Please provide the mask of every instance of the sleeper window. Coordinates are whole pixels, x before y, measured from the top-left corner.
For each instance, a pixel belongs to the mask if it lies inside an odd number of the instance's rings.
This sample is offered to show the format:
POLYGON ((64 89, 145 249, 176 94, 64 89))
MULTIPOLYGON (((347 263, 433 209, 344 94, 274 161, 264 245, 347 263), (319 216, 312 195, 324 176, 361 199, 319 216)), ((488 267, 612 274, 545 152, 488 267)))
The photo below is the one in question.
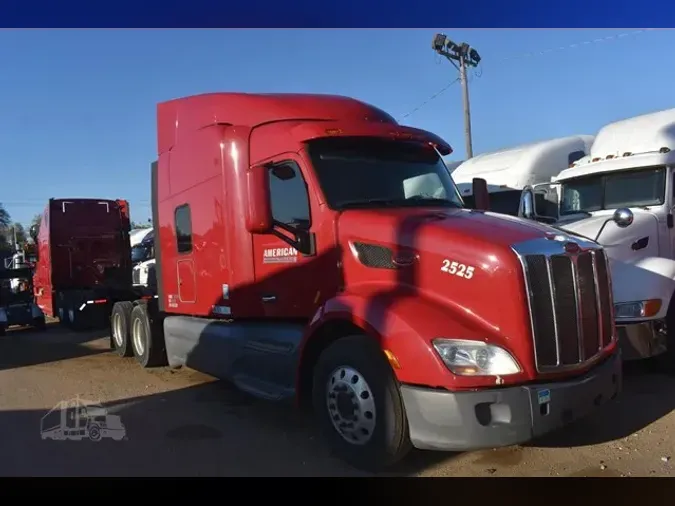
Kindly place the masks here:
POLYGON ((188 253, 192 251, 192 240, 191 217, 190 206, 186 204, 176 208, 175 213, 175 223, 177 246, 177 251, 180 253, 188 253))

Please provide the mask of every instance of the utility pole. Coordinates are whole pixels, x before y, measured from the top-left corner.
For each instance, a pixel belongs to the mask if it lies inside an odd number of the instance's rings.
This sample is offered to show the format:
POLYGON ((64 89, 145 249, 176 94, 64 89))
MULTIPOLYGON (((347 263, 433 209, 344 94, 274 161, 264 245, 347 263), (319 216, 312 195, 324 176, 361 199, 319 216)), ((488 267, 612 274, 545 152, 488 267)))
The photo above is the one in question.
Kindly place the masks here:
POLYGON ((471 47, 466 43, 457 44, 449 39, 443 34, 436 34, 433 39, 432 46, 435 52, 449 60, 459 72, 459 77, 462 88, 466 153, 467 158, 473 158, 470 108, 467 73, 467 67, 475 67, 480 63, 481 58, 477 51, 471 47))

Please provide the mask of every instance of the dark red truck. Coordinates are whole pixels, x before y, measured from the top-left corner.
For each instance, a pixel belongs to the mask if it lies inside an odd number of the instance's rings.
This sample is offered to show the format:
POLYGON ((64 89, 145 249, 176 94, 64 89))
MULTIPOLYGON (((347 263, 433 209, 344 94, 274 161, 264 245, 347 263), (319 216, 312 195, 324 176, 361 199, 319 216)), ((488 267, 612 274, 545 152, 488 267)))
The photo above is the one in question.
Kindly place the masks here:
POLYGON ((128 204, 125 200, 74 199, 51 199, 41 216, 39 231, 35 237, 37 256, 33 281, 37 304, 47 316, 58 317, 62 323, 78 328, 107 322, 113 303, 119 300, 129 300, 137 297, 131 288, 131 274, 130 245, 128 236, 130 225, 128 204))
POLYGON ((612 316, 612 302, 606 255, 600 245, 516 218, 466 208, 441 158, 452 151, 445 141, 428 132, 400 125, 384 111, 351 98, 318 95, 217 93, 186 97, 157 105, 158 161, 152 164, 151 179, 157 284, 157 299, 119 301, 112 306, 112 343, 121 356, 134 356, 142 366, 187 366, 226 380, 260 398, 312 406, 332 448, 352 465, 372 469, 395 463, 412 447, 439 450, 465 450, 523 443, 588 414, 620 393, 622 373, 612 316))

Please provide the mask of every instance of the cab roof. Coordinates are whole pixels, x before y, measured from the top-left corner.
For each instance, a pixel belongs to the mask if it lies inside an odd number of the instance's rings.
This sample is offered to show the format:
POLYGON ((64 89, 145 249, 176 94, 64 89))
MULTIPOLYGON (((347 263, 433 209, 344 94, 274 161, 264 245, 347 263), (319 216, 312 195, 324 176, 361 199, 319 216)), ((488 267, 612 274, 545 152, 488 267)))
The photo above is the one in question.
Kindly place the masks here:
POLYGON ((381 109, 352 98, 336 95, 279 93, 273 94, 260 94, 224 92, 195 95, 162 102, 157 105, 158 151, 160 155, 173 147, 179 131, 184 129, 192 131, 214 124, 225 124, 242 126, 252 128, 266 123, 295 120, 336 121, 347 121, 374 122, 397 125, 396 120, 381 109))

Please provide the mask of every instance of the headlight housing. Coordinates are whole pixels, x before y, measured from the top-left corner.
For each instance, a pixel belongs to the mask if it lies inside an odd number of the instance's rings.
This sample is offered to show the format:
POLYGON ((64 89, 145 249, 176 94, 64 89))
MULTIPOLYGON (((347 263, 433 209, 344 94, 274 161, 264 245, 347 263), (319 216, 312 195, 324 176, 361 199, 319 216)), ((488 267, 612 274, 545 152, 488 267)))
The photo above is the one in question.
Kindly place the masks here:
POLYGON ((434 348, 450 371, 457 375, 468 376, 505 376, 520 373, 521 369, 513 356, 503 348, 480 341, 439 338, 432 341, 434 348))
POLYGON ((617 303, 614 305, 615 319, 622 320, 646 318, 654 316, 660 311, 662 303, 661 299, 651 299, 653 300, 638 301, 622 303, 617 303))

